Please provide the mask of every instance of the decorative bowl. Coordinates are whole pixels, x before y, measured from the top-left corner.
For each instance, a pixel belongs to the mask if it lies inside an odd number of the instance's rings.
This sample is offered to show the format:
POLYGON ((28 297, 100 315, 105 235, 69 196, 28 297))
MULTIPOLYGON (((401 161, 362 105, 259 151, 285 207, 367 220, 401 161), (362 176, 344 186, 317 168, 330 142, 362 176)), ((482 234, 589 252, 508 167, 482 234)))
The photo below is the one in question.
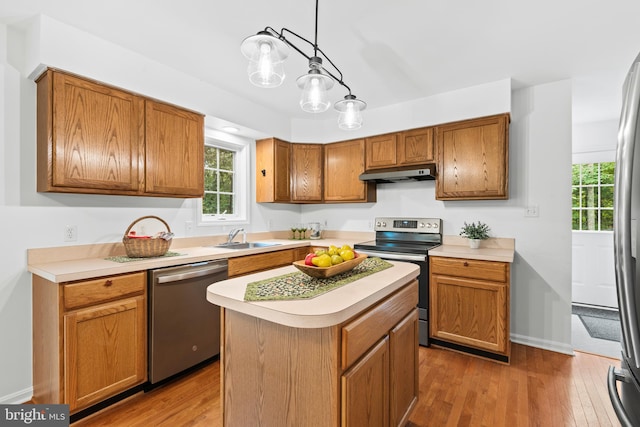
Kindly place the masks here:
POLYGON ((304 260, 292 262, 294 266, 304 273, 315 278, 326 278, 334 276, 338 274, 346 272, 352 269, 367 258, 367 254, 358 254, 358 256, 354 259, 337 264, 330 267, 319 267, 306 265, 304 260))

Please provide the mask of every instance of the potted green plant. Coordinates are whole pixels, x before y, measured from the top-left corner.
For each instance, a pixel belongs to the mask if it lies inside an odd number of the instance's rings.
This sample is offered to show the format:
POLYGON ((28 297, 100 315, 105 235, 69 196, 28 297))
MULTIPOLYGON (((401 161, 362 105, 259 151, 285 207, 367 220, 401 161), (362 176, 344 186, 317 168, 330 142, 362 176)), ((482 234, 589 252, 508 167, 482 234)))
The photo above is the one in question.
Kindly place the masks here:
POLYGON ((470 247, 475 249, 479 247, 481 240, 489 239, 489 233, 490 229, 488 225, 478 221, 477 224, 473 222, 469 224, 465 222, 461 230, 460 235, 468 238, 469 240, 470 247))

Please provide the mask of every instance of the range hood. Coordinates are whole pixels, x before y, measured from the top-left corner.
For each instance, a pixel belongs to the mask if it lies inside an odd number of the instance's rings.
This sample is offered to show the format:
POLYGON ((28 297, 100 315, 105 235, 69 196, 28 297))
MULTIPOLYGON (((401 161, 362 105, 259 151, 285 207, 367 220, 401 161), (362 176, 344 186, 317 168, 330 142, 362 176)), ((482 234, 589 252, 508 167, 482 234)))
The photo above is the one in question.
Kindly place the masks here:
POLYGON ((414 181, 435 180, 435 163, 418 169, 381 171, 371 172, 361 174, 358 178, 362 181, 366 181, 380 183, 389 183, 407 181, 414 181))

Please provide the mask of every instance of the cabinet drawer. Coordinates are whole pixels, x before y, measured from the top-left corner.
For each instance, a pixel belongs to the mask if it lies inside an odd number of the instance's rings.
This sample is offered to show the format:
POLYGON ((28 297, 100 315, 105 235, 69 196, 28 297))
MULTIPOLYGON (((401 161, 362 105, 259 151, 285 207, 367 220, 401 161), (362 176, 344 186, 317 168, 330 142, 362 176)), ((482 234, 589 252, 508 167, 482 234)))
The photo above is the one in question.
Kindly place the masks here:
POLYGON ((282 250, 264 253, 231 258, 228 259, 228 276, 231 277, 250 273, 265 270, 284 266, 292 263, 297 260, 299 251, 295 249, 282 250))
POLYGON ((414 281, 397 292, 375 307, 343 326, 342 331, 342 369, 348 368, 370 348, 385 335, 406 316, 408 312, 416 308, 418 301, 418 282, 414 281))
POLYGON ((507 263, 501 262, 451 258, 439 257, 430 257, 430 270, 432 274, 438 274, 486 280, 500 282, 507 282, 507 263))
POLYGON ((146 286, 146 271, 115 276, 105 277, 93 280, 71 283, 63 285, 63 292, 64 308, 68 310, 100 303, 120 298, 126 296, 144 293, 146 286))

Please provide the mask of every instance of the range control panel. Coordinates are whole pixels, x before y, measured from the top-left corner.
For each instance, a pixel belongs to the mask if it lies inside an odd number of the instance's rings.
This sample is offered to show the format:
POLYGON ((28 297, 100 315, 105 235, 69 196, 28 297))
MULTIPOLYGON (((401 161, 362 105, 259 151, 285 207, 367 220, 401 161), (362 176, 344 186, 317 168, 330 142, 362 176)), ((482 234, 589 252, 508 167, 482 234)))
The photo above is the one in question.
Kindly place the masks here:
POLYGON ((386 217, 375 218, 375 231, 407 232, 420 233, 441 233, 442 223, 442 219, 432 218, 408 218, 386 217))

